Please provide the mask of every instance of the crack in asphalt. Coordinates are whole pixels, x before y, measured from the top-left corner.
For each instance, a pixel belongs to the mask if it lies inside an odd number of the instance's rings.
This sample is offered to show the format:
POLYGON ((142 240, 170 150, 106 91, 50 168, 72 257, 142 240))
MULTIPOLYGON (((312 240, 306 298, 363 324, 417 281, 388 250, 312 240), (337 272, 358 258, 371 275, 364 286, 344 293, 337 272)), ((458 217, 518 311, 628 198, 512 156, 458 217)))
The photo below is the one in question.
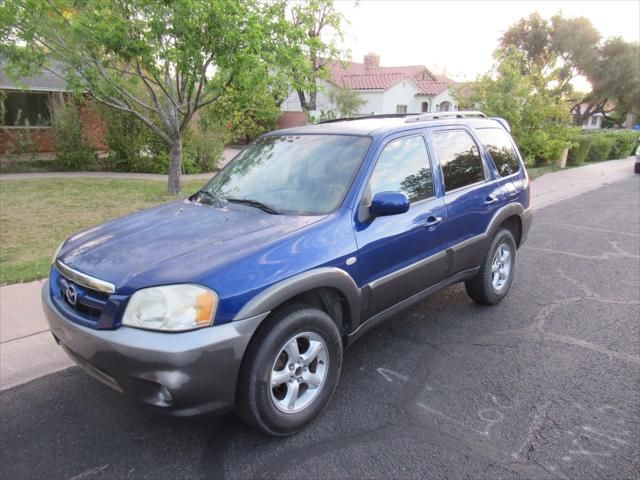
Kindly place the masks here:
POLYGON ((640 255, 628 252, 620 247, 617 241, 608 241, 614 250, 613 252, 604 252, 598 255, 587 255, 563 250, 539 247, 525 246, 522 249, 558 254, 581 259, 592 260, 606 260, 620 258, 640 259, 640 255))

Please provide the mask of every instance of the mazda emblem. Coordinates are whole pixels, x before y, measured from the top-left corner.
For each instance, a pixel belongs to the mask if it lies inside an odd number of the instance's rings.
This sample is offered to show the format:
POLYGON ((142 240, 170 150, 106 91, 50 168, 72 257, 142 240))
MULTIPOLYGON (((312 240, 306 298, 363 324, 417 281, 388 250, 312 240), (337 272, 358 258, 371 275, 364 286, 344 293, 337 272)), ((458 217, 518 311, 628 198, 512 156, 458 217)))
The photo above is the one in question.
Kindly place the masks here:
POLYGON ((77 292, 73 284, 68 284, 68 285, 65 290, 65 295, 66 299, 72 306, 76 306, 77 300, 77 292))

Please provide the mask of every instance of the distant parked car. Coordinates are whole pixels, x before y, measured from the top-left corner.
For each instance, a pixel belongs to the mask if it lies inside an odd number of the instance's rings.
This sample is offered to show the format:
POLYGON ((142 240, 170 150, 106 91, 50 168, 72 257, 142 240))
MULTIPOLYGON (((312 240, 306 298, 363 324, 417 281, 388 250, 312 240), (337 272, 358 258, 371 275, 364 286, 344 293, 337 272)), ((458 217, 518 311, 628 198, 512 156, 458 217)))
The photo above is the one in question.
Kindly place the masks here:
POLYGON ((223 412, 234 409, 246 423, 270 435, 287 435, 302 429, 326 407, 340 378, 343 350, 376 325, 437 291, 461 281, 472 299, 481 304, 495 305, 506 296, 513 282, 517 249, 525 242, 532 221, 528 174, 505 121, 476 112, 441 113, 338 121, 268 133, 248 146, 200 191, 185 199, 117 219, 72 236, 58 248, 43 294, 44 306, 54 338, 78 364, 102 382, 141 401, 177 415, 191 415, 207 411, 223 412))

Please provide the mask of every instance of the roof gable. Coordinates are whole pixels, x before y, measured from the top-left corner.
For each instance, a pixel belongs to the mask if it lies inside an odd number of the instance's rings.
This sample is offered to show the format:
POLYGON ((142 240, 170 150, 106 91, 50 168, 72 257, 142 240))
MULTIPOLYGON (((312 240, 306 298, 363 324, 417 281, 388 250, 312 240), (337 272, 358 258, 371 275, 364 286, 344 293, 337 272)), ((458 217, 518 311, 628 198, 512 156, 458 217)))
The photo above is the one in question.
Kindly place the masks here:
POLYGON ((331 82, 343 88, 354 90, 386 90, 403 80, 410 79, 415 82, 419 90, 418 94, 427 95, 436 95, 447 89, 454 82, 443 75, 434 75, 424 65, 381 67, 380 66, 368 67, 363 63, 335 61, 328 65, 331 82))

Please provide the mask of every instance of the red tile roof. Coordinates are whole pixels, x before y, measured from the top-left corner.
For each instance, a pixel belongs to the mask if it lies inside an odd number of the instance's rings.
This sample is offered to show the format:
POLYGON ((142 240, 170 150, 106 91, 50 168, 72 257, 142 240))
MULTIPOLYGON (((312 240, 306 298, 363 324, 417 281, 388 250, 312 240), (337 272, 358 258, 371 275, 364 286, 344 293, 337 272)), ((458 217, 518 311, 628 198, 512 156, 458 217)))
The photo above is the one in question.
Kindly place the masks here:
POLYGON ((424 65, 392 67, 380 67, 366 68, 363 63, 351 62, 332 62, 329 66, 330 78, 331 82, 341 87, 356 90, 386 90, 404 79, 411 79, 419 86, 419 94, 430 95, 436 95, 447 89, 454 82, 445 76, 432 74, 424 65))

